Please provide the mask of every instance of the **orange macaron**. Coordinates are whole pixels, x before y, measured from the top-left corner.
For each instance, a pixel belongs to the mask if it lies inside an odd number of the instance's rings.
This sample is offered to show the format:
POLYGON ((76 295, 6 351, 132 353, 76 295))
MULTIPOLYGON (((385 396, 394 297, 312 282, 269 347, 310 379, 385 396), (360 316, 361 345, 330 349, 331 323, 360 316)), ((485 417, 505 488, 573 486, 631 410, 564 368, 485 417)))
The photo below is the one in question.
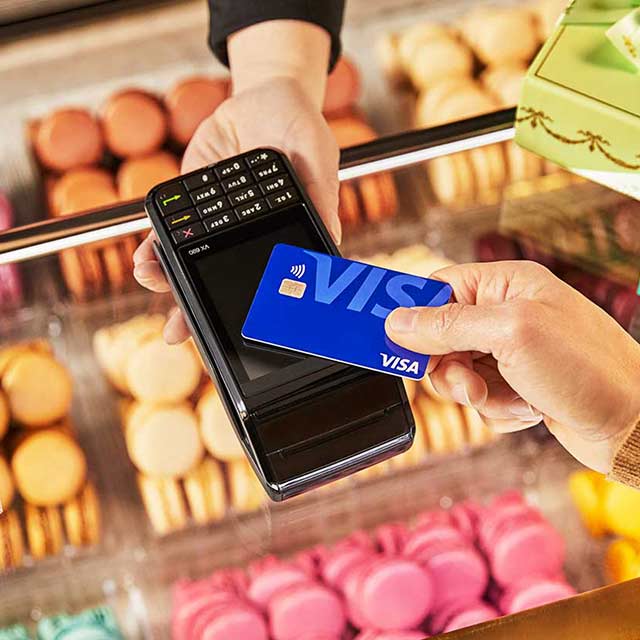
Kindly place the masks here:
POLYGON ((201 122, 208 116, 228 97, 230 90, 230 81, 226 78, 213 78, 202 76, 196 76, 182 80, 169 90, 164 98, 169 118, 169 131, 172 139, 182 146, 186 146, 201 122))
POLYGON ((130 200, 144 197, 152 187, 159 183, 172 179, 179 175, 180 171, 178 160, 173 154, 165 151, 159 151, 147 156, 128 159, 121 164, 117 174, 117 183, 119 196, 123 200, 130 200))
POLYGON ((107 146, 114 155, 125 158, 143 156, 158 150, 165 141, 168 127, 167 116, 160 102, 153 96, 143 91, 137 90, 126 90, 111 96, 104 107, 102 115, 104 132, 107 146))
POLYGON ((46 116, 37 127, 34 143, 37 156, 40 161, 46 168, 61 172, 98 163, 103 155, 104 143, 103 133, 99 123, 88 111, 78 108, 63 108, 55 111, 46 116))

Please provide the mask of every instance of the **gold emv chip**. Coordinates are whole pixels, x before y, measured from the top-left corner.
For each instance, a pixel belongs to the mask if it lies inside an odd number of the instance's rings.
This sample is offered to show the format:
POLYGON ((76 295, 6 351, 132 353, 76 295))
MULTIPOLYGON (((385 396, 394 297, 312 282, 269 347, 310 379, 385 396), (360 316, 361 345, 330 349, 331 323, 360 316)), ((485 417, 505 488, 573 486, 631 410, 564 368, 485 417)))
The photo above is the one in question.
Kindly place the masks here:
POLYGON ((303 297, 306 289, 306 283, 300 281, 284 278, 282 281, 278 291, 279 294, 299 299, 303 297))

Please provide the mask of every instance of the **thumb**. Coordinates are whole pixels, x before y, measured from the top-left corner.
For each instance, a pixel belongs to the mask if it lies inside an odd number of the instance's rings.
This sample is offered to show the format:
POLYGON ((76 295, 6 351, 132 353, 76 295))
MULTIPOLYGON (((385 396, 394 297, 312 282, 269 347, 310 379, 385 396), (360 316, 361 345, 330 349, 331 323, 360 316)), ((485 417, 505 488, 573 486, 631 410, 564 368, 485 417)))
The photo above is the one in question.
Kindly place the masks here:
POLYGON ((497 347, 504 331, 504 314, 502 305, 481 306, 458 303, 451 303, 438 307, 397 308, 387 318, 385 326, 388 337, 397 344, 405 348, 421 353, 433 355, 442 355, 454 352, 475 351, 490 353, 497 347))

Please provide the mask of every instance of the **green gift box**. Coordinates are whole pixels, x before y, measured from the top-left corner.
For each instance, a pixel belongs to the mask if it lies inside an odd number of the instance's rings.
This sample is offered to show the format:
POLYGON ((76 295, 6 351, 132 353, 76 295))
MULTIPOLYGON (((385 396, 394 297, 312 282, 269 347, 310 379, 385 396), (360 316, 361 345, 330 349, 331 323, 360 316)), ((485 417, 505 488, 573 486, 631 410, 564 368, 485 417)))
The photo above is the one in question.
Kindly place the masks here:
POLYGON ((640 199, 640 70, 615 47, 606 32, 634 12, 633 0, 575 0, 567 9, 556 30, 541 50, 529 69, 523 87, 516 117, 516 141, 522 146, 592 180, 640 199))

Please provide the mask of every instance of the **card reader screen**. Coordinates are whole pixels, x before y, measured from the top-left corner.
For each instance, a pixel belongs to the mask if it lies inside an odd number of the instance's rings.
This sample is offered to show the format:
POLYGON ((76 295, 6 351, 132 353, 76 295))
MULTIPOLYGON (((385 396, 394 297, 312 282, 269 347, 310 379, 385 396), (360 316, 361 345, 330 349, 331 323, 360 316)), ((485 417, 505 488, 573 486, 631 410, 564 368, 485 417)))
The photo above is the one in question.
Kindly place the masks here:
POLYGON ((241 330, 274 245, 285 243, 321 252, 325 250, 321 239, 315 230, 307 212, 301 204, 289 209, 228 231, 205 241, 209 248, 188 259, 188 266, 208 315, 217 334, 224 346, 229 360, 240 383, 252 381, 298 362, 306 357, 279 353, 264 347, 247 344, 241 335, 241 330))

